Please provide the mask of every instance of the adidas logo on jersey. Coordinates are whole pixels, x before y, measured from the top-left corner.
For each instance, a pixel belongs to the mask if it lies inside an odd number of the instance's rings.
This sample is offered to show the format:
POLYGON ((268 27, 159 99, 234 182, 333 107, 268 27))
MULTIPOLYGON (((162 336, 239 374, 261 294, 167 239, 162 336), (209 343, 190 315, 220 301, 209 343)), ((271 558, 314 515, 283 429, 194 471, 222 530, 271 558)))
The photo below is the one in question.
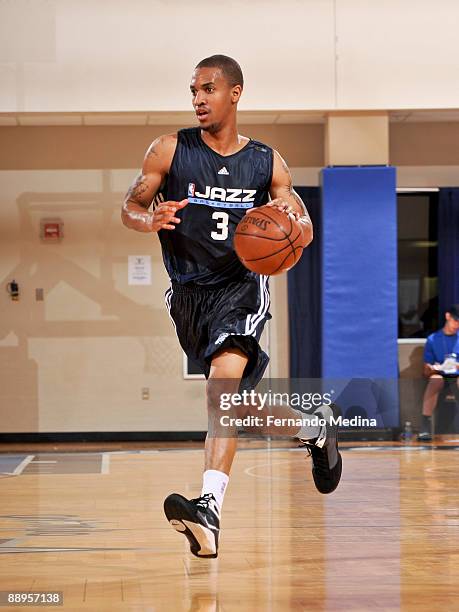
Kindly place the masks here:
POLYGON ((229 175, 229 173, 225 166, 223 166, 218 172, 219 175, 229 175))

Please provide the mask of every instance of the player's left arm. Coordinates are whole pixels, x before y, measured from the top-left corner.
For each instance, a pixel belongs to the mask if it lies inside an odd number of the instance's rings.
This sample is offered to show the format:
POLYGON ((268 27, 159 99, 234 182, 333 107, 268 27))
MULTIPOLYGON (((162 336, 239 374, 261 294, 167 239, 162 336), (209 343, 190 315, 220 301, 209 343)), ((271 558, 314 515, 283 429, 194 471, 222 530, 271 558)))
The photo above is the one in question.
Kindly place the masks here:
POLYGON ((305 205, 300 197, 293 188, 291 173, 285 161, 277 151, 274 151, 273 172, 270 193, 272 200, 267 204, 279 209, 288 214, 293 214, 297 220, 301 223, 306 240, 306 246, 313 240, 313 228, 311 220, 305 205))

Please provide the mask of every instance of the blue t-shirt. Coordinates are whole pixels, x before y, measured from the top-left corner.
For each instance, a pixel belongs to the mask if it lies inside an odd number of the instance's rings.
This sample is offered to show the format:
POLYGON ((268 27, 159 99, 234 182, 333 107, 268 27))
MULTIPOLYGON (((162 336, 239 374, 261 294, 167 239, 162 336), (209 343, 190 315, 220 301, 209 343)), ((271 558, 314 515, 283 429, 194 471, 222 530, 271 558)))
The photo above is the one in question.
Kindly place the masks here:
POLYGON ((441 329, 428 336, 424 350, 424 362, 430 364, 438 363, 442 364, 446 354, 456 353, 456 360, 459 361, 459 333, 451 335, 446 335, 441 329))

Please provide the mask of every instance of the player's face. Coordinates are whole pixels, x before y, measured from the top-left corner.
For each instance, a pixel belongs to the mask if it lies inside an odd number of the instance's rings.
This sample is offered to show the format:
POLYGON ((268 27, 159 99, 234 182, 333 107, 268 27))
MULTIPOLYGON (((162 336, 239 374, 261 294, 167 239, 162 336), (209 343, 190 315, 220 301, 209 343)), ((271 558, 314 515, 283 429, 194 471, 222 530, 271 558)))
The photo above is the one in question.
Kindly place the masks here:
POLYGON ((232 112, 234 112, 235 106, 240 97, 241 89, 239 85, 232 87, 222 74, 219 68, 210 67, 196 69, 193 74, 190 85, 193 106, 195 110, 201 129, 211 132, 217 131, 232 112))

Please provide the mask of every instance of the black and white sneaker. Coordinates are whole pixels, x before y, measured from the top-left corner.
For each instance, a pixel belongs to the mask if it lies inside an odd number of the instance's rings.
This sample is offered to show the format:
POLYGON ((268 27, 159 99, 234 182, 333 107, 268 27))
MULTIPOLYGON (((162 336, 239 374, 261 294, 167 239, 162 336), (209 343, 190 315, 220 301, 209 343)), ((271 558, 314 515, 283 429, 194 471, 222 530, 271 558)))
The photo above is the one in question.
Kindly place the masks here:
POLYGON ((312 472, 315 485, 319 492, 326 494, 333 492, 337 487, 341 478, 342 468, 342 459, 338 449, 338 438, 337 425, 329 421, 332 415, 336 419, 339 415, 339 410, 336 405, 332 404, 329 406, 320 406, 313 414, 326 421, 326 425, 323 426, 318 438, 311 440, 300 440, 302 444, 307 446, 308 451, 312 458, 313 465, 312 472))
POLYGON ((169 522, 175 530, 185 535, 189 541, 191 553, 200 558, 216 558, 218 554, 218 543, 220 524, 218 507, 214 495, 209 493, 198 498, 189 500, 179 494, 168 495, 164 502, 164 511, 169 522))

